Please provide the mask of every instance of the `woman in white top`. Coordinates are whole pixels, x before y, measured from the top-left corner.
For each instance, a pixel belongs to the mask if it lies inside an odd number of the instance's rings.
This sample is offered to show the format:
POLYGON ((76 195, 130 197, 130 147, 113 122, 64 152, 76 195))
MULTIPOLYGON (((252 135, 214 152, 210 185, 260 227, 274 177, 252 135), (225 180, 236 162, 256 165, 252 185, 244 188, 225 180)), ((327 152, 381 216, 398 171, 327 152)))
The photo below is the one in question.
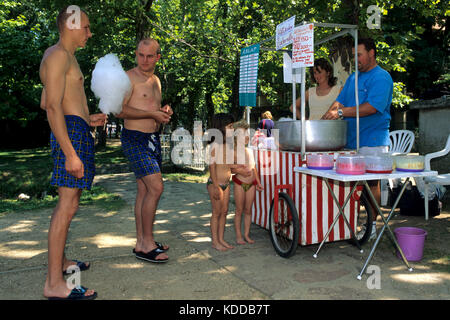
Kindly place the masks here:
MULTIPOLYGON (((333 69, 329 62, 325 59, 321 58, 314 61, 314 67, 310 69, 312 80, 317 86, 308 89, 305 93, 305 102, 308 107, 309 105, 309 117, 305 117, 310 120, 320 120, 322 116, 326 113, 331 105, 336 99, 343 87, 336 85, 337 78, 333 76, 333 69)), ((299 97, 296 101, 296 109, 297 107, 296 115, 299 120, 301 117, 300 111, 301 101, 299 97)), ((290 107, 292 113, 292 104, 290 107)))

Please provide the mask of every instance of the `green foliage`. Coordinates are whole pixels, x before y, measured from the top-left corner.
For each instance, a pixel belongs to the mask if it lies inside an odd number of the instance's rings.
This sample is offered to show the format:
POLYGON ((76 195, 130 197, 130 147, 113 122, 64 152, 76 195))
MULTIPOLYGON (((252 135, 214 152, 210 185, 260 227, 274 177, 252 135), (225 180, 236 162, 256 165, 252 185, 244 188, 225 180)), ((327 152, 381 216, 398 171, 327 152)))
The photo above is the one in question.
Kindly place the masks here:
POLYGON ((404 93, 405 87, 405 85, 401 82, 394 82, 393 94, 392 105, 396 108, 402 108, 408 105, 413 101, 416 100, 411 98, 411 97, 404 93))
MULTIPOLYGON (((86 10, 89 16, 93 36, 88 42, 86 48, 77 51, 76 55, 85 77, 86 92, 91 112, 98 112, 98 103, 90 89, 91 72, 99 58, 108 53, 116 53, 125 69, 135 67, 134 52, 137 39, 144 35, 153 37, 159 41, 162 49, 162 58, 156 71, 163 84, 163 103, 170 103, 175 112, 172 118, 172 126, 182 125, 190 129, 194 120, 202 120, 205 124, 215 112, 228 111, 240 116, 244 110, 238 105, 239 57, 241 48, 273 37, 277 24, 295 14, 297 24, 303 21, 354 24, 358 24, 360 36, 371 36, 377 41, 379 65, 391 72, 394 81, 406 85, 398 89, 394 98, 396 105, 406 104, 408 100, 401 92, 411 92, 416 98, 448 72, 448 23, 449 11, 447 1, 432 0, 327 0, 305 0, 301 1, 279 0, 168 0, 164 1, 140 0, 105 0, 99 1, 82 0, 73 2, 86 10), (367 28, 367 7, 374 4, 382 9, 381 30, 367 28), (442 27, 446 24, 446 29, 432 29, 437 25, 442 27)), ((35 1, 0 1, 0 118, 25 119, 44 118, 46 114, 39 109, 41 86, 38 74, 39 64, 44 50, 59 40, 55 22, 58 11, 65 5, 66 1, 39 0, 35 1)), ((291 88, 282 83, 282 56, 280 52, 262 51, 260 57, 258 89, 273 106, 287 105, 286 94, 291 88)), ((337 31, 330 28, 315 28, 315 39, 321 39, 337 31)), ((316 56, 325 57, 332 52, 332 43, 326 43, 317 50, 316 56)), ((275 43, 273 39, 263 43, 263 47, 273 48, 275 43)))

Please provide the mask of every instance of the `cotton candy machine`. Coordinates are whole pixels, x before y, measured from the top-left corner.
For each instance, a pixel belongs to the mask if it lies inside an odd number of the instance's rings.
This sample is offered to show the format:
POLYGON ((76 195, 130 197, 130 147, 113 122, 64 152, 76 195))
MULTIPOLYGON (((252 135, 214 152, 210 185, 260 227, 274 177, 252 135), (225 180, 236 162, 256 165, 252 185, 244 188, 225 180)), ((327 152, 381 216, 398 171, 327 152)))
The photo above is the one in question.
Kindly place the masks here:
MULTIPOLYGON (((306 120, 305 123, 306 135, 305 133, 306 146, 305 144, 306 151, 334 151, 343 149, 347 142, 347 129, 348 123, 344 120, 306 120)), ((299 120, 295 121, 292 120, 288 121, 279 121, 275 122, 274 129, 279 129, 279 144, 281 150, 301 152, 301 148, 302 122, 299 120)))

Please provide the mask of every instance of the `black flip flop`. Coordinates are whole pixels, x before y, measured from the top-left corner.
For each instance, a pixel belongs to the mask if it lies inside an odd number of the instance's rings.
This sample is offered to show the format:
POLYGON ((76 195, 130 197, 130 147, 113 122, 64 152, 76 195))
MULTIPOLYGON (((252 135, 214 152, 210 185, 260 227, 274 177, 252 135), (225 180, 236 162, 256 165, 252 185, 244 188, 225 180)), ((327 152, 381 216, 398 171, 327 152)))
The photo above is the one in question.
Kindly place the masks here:
MULTIPOLYGON (((164 245, 156 241, 155 242, 155 246, 156 244, 157 248, 165 252, 167 252, 170 248, 170 247, 166 249, 164 249, 164 245)), ((134 247, 132 251, 134 255, 135 253, 136 255, 136 251, 134 247)))
POLYGON ((95 292, 91 295, 90 296, 86 296, 85 294, 88 289, 82 286, 78 287, 77 289, 77 287, 73 288, 71 292, 68 296, 64 298, 58 297, 48 297, 48 300, 93 300, 97 298, 97 292, 95 292))
POLYGON ((164 263, 168 261, 168 258, 164 259, 156 259, 156 258, 159 254, 164 253, 164 250, 162 250, 159 248, 155 248, 155 249, 147 253, 141 252, 135 252, 136 254, 136 258, 147 261, 155 263, 164 263))
MULTIPOLYGON (((89 262, 89 265, 88 265, 84 262, 76 260, 71 260, 74 262, 76 262, 76 267, 77 265, 80 271, 84 271, 89 269, 91 264, 89 262)), ((68 275, 72 273, 68 273, 66 269, 64 272, 63 270, 63 275, 68 275)))

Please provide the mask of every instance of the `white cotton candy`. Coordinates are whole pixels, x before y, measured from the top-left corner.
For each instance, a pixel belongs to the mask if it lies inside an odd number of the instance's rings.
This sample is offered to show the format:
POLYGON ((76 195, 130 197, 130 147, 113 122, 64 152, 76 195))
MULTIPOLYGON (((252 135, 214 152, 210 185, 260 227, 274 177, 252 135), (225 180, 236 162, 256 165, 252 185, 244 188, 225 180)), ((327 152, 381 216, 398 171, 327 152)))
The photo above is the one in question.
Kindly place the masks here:
POLYGON ((119 60, 115 54, 110 53, 99 59, 92 73, 91 88, 96 97, 100 99, 99 107, 102 112, 106 114, 112 113, 117 114, 121 112, 123 100, 127 93, 131 91, 131 83, 128 76, 123 69, 119 60))

